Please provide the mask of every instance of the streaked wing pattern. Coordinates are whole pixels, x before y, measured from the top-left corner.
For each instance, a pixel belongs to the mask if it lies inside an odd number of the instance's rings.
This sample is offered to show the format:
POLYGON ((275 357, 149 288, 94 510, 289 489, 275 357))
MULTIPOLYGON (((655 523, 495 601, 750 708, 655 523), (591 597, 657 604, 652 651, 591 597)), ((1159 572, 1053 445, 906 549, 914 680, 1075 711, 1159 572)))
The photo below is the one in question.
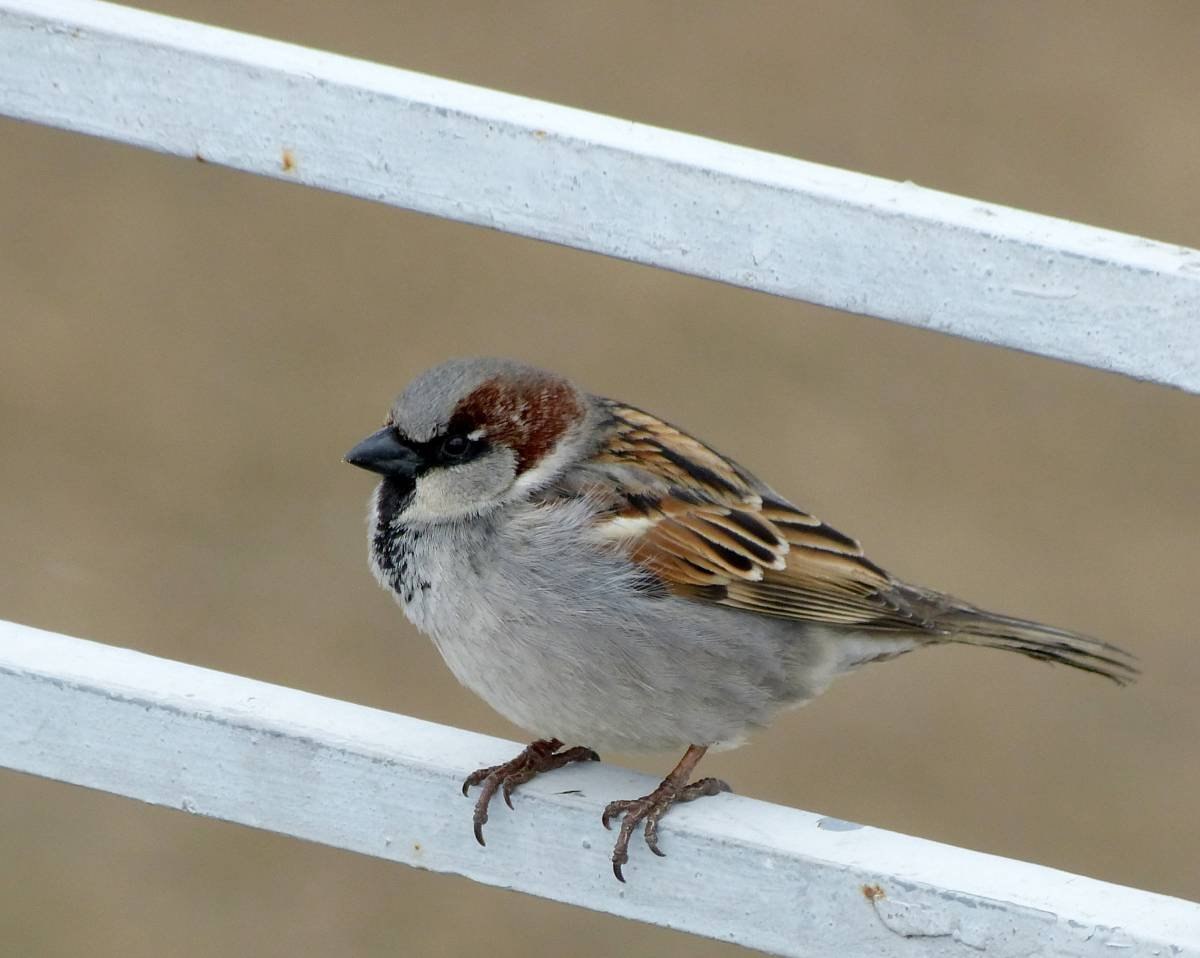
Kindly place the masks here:
POLYGON ((878 629, 919 629, 931 627, 907 605, 890 576, 864 556, 858 543, 780 498, 738 465, 672 425, 626 404, 605 400, 613 425, 608 440, 592 459, 620 484, 621 497, 599 520, 599 536, 621 542, 633 558, 675 593, 773 616, 878 629))

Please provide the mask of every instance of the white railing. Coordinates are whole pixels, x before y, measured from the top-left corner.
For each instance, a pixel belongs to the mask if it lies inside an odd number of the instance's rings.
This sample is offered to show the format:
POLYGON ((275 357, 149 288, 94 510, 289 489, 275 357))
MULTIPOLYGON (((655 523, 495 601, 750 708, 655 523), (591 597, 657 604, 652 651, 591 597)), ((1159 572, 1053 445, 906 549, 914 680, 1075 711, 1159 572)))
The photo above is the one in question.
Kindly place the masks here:
MULTIPOLYGON (((0 0, 0 113, 811 301, 1019 348, 1200 392, 1200 253, 1189 250, 253 37, 88 0, 0 0)), ((610 838, 597 824, 604 795, 634 794, 648 782, 607 764, 568 768, 519 791, 523 815, 493 814, 488 849, 476 847, 455 795, 468 770, 512 755, 510 743, 20 626, 0 623, 0 765, 718 938, 785 955, 951 955, 968 948, 1003 955, 1200 955, 1200 905, 728 795, 675 809, 662 826, 671 857, 652 860, 654 881, 635 857, 620 887, 606 864, 610 838)))
POLYGON ((1200 255, 1197 251, 603 116, 92 0, 0 0, 0 112, 56 126, 842 309, 908 323, 1200 391, 1200 255))
POLYGON ((533 781, 515 793, 516 815, 497 807, 488 823, 488 847, 476 845, 459 785, 469 770, 510 758, 519 746, 500 740, 268 684, 0 621, 0 763, 19 770, 417 866, 734 942, 783 955, 906 956, 961 955, 966 948, 1006 956, 1200 955, 1200 905, 731 795, 678 807, 663 823, 666 858, 633 855, 624 886, 613 880, 610 864, 611 835, 598 822, 607 797, 647 792, 655 781, 611 765, 584 763, 533 781))

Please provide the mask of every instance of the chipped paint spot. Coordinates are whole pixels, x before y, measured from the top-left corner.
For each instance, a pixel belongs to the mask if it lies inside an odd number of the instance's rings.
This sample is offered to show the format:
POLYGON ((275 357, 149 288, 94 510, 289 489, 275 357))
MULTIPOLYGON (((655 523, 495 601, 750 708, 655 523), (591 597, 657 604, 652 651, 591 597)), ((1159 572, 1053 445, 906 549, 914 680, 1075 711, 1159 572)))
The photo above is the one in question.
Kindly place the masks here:
POLYGON ((283 148, 281 156, 281 166, 284 172, 294 172, 296 165, 296 159, 293 150, 289 148, 283 148))
POLYGON ((865 898, 873 904, 886 897, 884 890, 879 884, 864 884, 861 888, 862 893, 865 898))
POLYGON ((817 823, 817 827, 823 830, 839 832, 858 830, 864 827, 860 824, 846 821, 830 817, 823 817, 817 823))

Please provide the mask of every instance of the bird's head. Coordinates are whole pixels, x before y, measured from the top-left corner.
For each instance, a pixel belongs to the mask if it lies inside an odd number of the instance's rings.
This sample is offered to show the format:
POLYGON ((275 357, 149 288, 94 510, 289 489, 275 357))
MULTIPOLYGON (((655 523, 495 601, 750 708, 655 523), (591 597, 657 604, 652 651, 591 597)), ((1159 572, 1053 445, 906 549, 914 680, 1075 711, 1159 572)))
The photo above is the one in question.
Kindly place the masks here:
POLYGON ((405 523, 437 523, 482 514, 551 484, 569 466, 587 453, 591 423, 599 416, 593 399, 561 376, 514 361, 490 358, 452 359, 428 370, 411 382, 395 400, 382 427, 345 454, 345 462, 382 475, 391 492, 399 496, 405 523))

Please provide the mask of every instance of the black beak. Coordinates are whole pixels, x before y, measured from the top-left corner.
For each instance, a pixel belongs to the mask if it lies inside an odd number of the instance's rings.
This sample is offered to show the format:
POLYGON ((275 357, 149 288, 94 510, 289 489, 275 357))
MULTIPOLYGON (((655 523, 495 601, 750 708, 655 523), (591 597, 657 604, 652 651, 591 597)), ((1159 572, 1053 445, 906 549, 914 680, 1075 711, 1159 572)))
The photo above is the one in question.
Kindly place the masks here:
POLYGON ((423 459, 417 451, 400 441, 395 429, 387 426, 369 436, 344 455, 344 462, 386 476, 397 476, 413 480, 423 464, 423 459))

